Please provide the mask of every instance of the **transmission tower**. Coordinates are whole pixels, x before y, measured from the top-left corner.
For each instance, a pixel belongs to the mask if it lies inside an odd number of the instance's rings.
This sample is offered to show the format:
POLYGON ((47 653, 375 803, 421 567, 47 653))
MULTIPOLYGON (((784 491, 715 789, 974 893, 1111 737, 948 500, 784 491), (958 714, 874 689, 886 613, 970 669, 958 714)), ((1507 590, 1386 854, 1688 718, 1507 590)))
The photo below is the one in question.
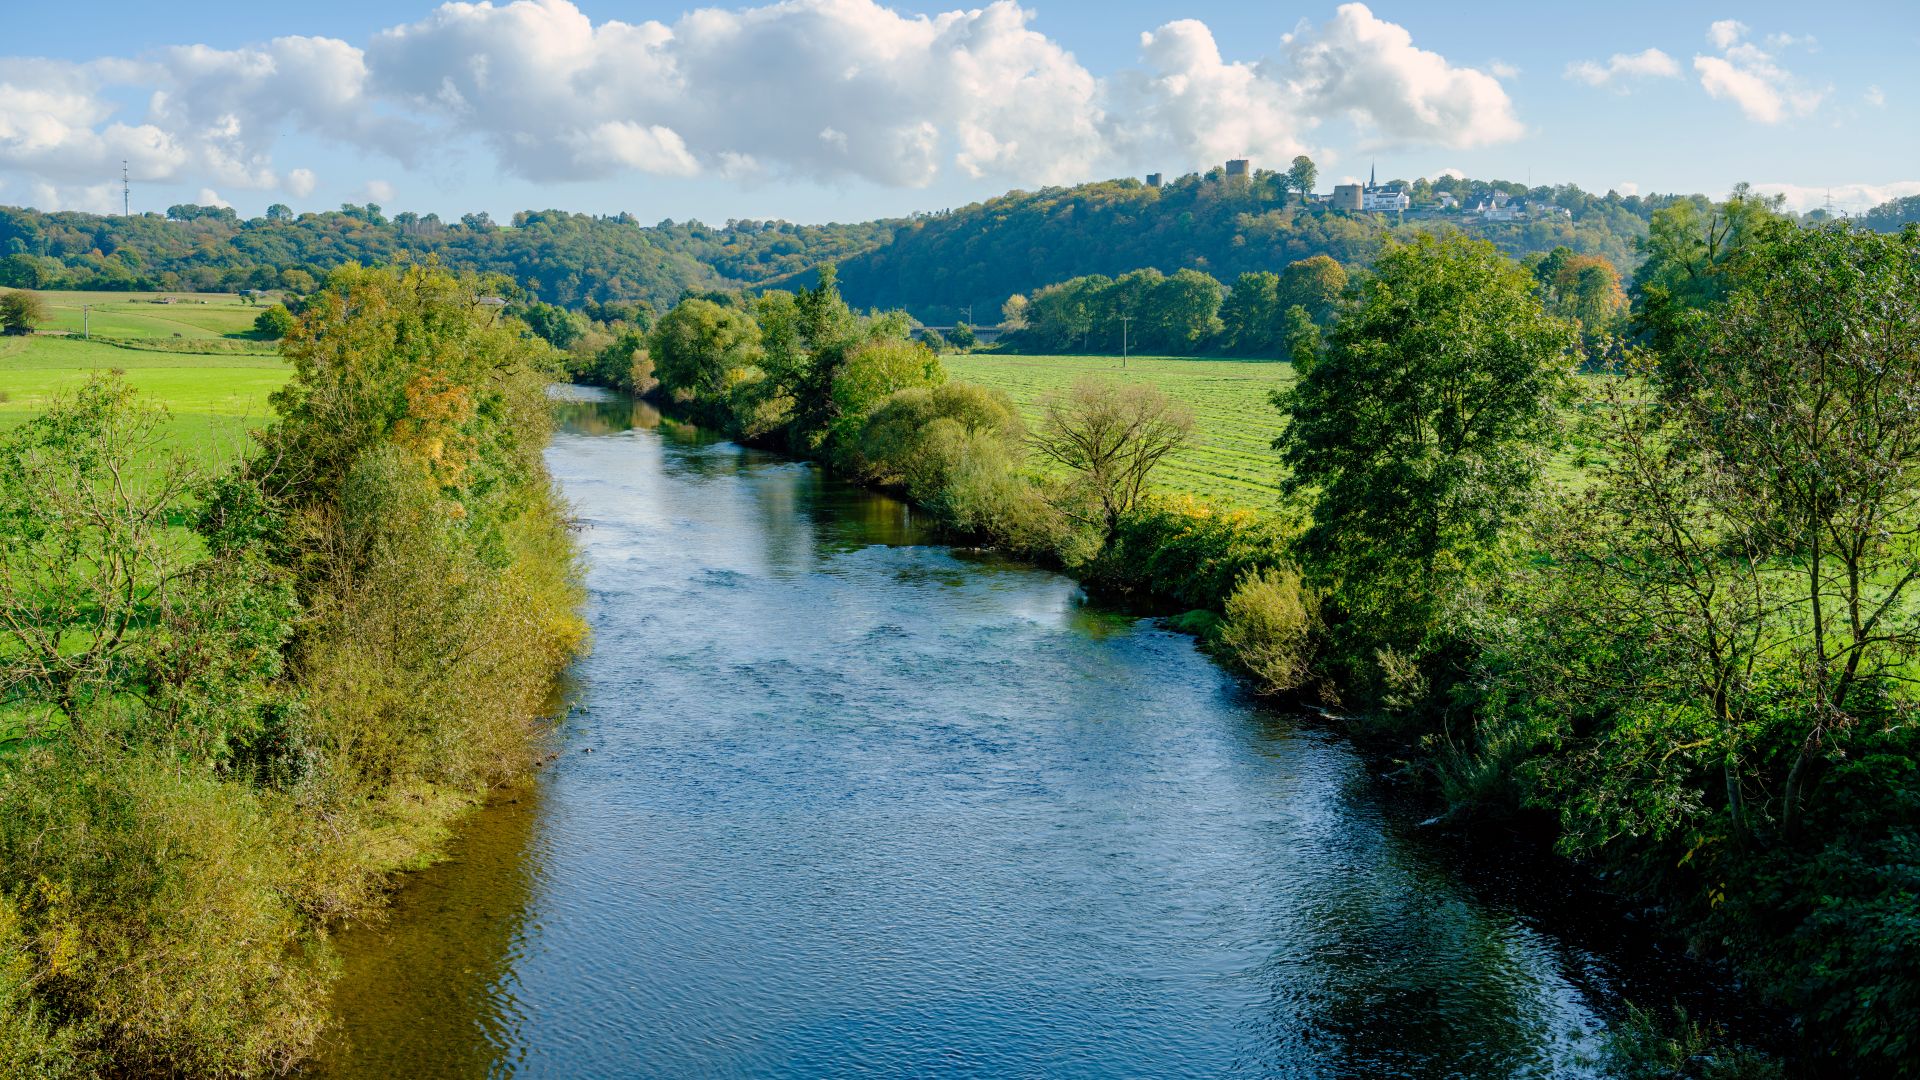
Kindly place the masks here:
POLYGON ((123 159, 123 217, 130 217, 130 177, 127 160, 123 159))

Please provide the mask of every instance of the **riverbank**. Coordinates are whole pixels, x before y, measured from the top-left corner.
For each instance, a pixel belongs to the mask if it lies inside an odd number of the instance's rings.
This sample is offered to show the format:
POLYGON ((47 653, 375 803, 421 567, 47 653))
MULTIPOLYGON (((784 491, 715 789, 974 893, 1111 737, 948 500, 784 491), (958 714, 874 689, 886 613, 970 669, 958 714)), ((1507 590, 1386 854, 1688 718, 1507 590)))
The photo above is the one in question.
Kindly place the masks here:
POLYGON ((0 688, 0 1071, 9 1077, 273 1075, 297 1065, 327 1026, 335 928, 379 909, 399 872, 431 863, 457 820, 497 787, 523 778, 544 753, 551 683, 585 643, 570 535, 539 454, 551 430, 544 390, 549 351, 471 303, 479 284, 429 269, 338 271, 308 303, 284 350, 293 374, 272 397, 273 418, 239 456, 191 441, 210 427, 172 425, 119 371, 88 373, 0 432, 0 688))

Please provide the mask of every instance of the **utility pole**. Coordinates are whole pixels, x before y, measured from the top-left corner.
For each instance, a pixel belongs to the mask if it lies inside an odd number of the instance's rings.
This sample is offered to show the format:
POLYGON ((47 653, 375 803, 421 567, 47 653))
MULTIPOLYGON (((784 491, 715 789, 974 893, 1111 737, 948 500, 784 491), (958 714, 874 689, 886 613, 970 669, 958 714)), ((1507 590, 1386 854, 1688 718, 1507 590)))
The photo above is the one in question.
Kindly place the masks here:
POLYGON ((83 305, 83 340, 90 340, 90 305, 83 305))
POLYGON ((1123 369, 1127 368, 1129 347, 1128 338, 1128 328, 1132 317, 1129 315, 1122 315, 1118 317, 1122 323, 1123 329, 1123 369))

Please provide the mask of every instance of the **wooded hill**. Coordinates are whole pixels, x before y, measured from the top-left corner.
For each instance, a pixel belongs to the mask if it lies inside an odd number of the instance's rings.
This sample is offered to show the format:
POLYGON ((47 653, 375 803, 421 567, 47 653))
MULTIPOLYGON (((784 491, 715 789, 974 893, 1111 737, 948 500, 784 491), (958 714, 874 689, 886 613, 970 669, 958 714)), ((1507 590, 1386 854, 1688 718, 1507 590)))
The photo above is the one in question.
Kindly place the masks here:
MULTIPOLYGON (((1118 276, 1137 269, 1200 270, 1223 282, 1323 254, 1350 268, 1368 263, 1389 238, 1458 227, 1517 257, 1560 248, 1605 258, 1625 277, 1633 273, 1652 212, 1680 200, 1710 205, 1704 196, 1591 194, 1569 184, 1551 187, 1450 177, 1390 182, 1408 191, 1414 208, 1402 215, 1350 213, 1301 199, 1282 174, 1260 171, 1234 177, 1218 169, 1153 186, 1128 178, 1008 194, 950 211, 852 224, 805 225, 748 220, 713 227, 694 221, 643 226, 630 214, 606 217, 550 210, 521 212, 504 228, 479 213, 451 222, 407 212, 388 217, 376 204, 298 215, 278 205, 261 218, 242 220, 231 209, 188 205, 130 218, 0 208, 0 285, 20 288, 218 290, 278 287, 290 268, 316 277, 345 262, 379 265, 436 257, 451 270, 508 273, 545 301, 576 308, 590 301, 647 301, 662 311, 687 293, 813 284, 815 266, 837 261, 843 293, 856 308, 903 308, 930 324, 994 324, 1007 297, 1086 275, 1118 276), (1469 209, 1498 192, 1537 211, 1515 220, 1492 220, 1469 209), (1452 196, 1461 209, 1440 209, 1443 194, 1452 196)), ((1891 229, 1920 211, 1892 202, 1867 217, 1869 225, 1891 229)))

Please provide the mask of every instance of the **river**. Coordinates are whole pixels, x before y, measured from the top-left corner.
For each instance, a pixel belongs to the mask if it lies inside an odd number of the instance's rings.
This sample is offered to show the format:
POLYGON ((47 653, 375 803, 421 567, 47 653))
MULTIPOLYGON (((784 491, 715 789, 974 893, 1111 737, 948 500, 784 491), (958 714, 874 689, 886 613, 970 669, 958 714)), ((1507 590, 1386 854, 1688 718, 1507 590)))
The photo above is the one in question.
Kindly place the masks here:
POLYGON ((1637 967, 1572 928, 1543 923, 1530 885, 1461 869, 1457 853, 1425 837, 1341 739, 1256 702, 1181 635, 1091 606, 1067 577, 935 544, 907 506, 824 477, 816 468, 699 435, 622 398, 569 401, 548 462, 582 523, 594 650, 577 665, 557 758, 533 788, 472 818, 448 861, 408 880, 386 921, 342 935, 341 1029, 317 1069, 330 1077, 1137 1076, 1596 1076, 1600 1039, 1637 967))

